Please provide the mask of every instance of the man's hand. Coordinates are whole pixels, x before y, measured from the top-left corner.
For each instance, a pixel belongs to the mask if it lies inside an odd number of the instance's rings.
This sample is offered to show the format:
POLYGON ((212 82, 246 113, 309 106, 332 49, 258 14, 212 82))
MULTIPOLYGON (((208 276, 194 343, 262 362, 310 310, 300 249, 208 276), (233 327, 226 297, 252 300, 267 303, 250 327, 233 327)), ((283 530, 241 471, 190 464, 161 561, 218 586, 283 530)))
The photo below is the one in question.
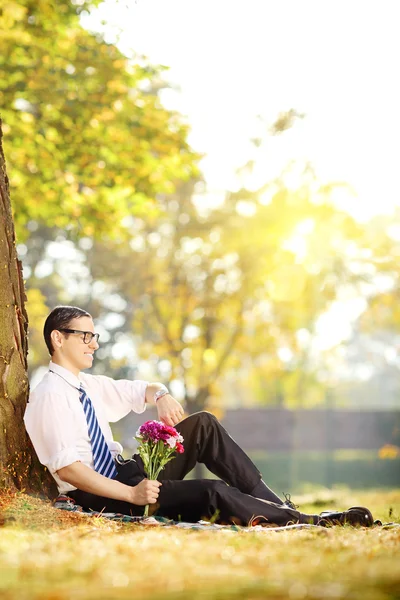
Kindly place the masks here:
POLYGON ((180 403, 175 400, 170 394, 166 394, 159 399, 156 404, 158 413, 159 420, 169 426, 173 426, 183 419, 184 411, 180 403))
POLYGON ((158 481, 154 480, 143 479, 140 483, 135 486, 131 488, 132 497, 130 500, 130 502, 136 505, 143 506, 149 504, 155 504, 159 495, 160 488, 162 484, 158 481))

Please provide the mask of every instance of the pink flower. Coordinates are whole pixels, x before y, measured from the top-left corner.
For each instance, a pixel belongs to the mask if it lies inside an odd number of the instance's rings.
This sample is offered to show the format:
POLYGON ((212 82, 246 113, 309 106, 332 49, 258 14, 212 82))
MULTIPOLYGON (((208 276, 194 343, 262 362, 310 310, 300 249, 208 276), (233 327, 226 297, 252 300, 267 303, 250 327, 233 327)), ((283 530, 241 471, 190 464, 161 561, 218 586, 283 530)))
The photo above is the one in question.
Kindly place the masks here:
POLYGON ((169 446, 171 448, 175 448, 175 444, 179 442, 182 448, 183 437, 179 433, 174 427, 170 427, 159 421, 146 421, 137 431, 137 437, 142 439, 147 442, 154 442, 163 441, 165 446, 169 446))
POLYGON ((171 436, 166 440, 166 441, 169 447, 171 448, 175 448, 177 441, 175 437, 171 436))
POLYGON ((177 453, 182 454, 184 451, 184 446, 179 442, 177 442, 176 445, 175 450, 176 448, 177 453))
POLYGON ((170 434, 170 435, 174 437, 178 437, 178 435, 179 435, 177 431, 174 427, 166 426, 168 425, 163 425, 163 428, 165 432, 170 434))
POLYGON ((167 436, 167 432, 164 431, 164 427, 165 427, 163 423, 159 421, 147 421, 138 429, 137 435, 148 441, 150 440, 153 441, 166 440, 167 436))

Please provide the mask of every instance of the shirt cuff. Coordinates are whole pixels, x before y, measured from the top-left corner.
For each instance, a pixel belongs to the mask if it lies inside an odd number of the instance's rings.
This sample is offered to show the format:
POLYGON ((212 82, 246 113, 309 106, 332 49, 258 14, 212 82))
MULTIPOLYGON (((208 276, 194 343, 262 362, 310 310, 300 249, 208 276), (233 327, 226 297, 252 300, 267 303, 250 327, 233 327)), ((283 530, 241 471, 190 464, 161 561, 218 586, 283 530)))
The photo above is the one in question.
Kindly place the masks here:
POLYGON ((118 442, 114 441, 109 441, 108 444, 108 446, 114 458, 115 458, 116 455, 121 454, 122 454, 123 450, 123 449, 122 445, 118 442))
POLYGON ((66 448, 50 458, 50 459, 45 465, 49 470, 53 474, 62 468, 67 466, 73 463, 81 460, 79 454, 75 448, 66 448))

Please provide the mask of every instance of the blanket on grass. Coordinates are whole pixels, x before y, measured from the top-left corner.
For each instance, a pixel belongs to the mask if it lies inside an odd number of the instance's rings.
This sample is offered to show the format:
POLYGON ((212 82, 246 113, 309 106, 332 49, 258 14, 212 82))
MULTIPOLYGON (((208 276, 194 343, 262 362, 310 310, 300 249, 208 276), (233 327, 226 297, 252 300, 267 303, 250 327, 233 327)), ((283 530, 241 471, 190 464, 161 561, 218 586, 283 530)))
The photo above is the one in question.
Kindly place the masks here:
POLYGON ((55 499, 54 504, 55 508, 72 512, 77 512, 88 517, 100 517, 122 522, 140 523, 144 525, 153 526, 173 527, 182 529, 203 530, 221 530, 238 532, 271 531, 277 532, 281 531, 305 529, 316 529, 324 532, 324 529, 316 525, 306 524, 299 524, 283 526, 279 527, 275 526, 267 526, 257 525, 250 527, 243 527, 235 525, 221 525, 205 521, 201 521, 194 523, 175 521, 162 517, 153 516, 149 517, 137 516, 133 516, 117 513, 109 513, 92 511, 88 511, 77 505, 73 499, 62 494, 55 499))
MULTIPOLYGON (((147 526, 153 526, 174 527, 182 529, 203 530, 219 530, 239 532, 252 532, 256 531, 271 532, 278 532, 292 530, 314 529, 322 533, 328 529, 317 525, 307 524, 296 524, 284 526, 262 525, 257 525, 249 527, 238 526, 233 524, 229 525, 221 525, 204 521, 193 523, 169 520, 163 517, 152 516, 147 518, 142 516, 133 516, 117 513, 108 513, 84 510, 81 506, 77 505, 73 499, 64 495, 60 495, 54 501, 55 508, 72 512, 77 512, 88 517, 101 517, 116 521, 123 522, 140 523, 147 526)), ((382 523, 376 520, 374 526, 379 526, 385 529, 400 528, 400 523, 393 522, 389 523, 382 523)))

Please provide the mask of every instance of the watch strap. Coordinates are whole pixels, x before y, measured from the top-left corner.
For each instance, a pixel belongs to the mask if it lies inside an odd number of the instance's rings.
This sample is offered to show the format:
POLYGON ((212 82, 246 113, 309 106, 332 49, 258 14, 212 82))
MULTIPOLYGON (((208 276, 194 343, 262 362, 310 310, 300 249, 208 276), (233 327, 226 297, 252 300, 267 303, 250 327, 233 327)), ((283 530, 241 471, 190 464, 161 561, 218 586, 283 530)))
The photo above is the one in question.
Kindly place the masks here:
POLYGON ((163 387, 154 394, 154 403, 157 403, 158 400, 165 395, 169 394, 169 392, 167 388, 165 387, 163 387))

